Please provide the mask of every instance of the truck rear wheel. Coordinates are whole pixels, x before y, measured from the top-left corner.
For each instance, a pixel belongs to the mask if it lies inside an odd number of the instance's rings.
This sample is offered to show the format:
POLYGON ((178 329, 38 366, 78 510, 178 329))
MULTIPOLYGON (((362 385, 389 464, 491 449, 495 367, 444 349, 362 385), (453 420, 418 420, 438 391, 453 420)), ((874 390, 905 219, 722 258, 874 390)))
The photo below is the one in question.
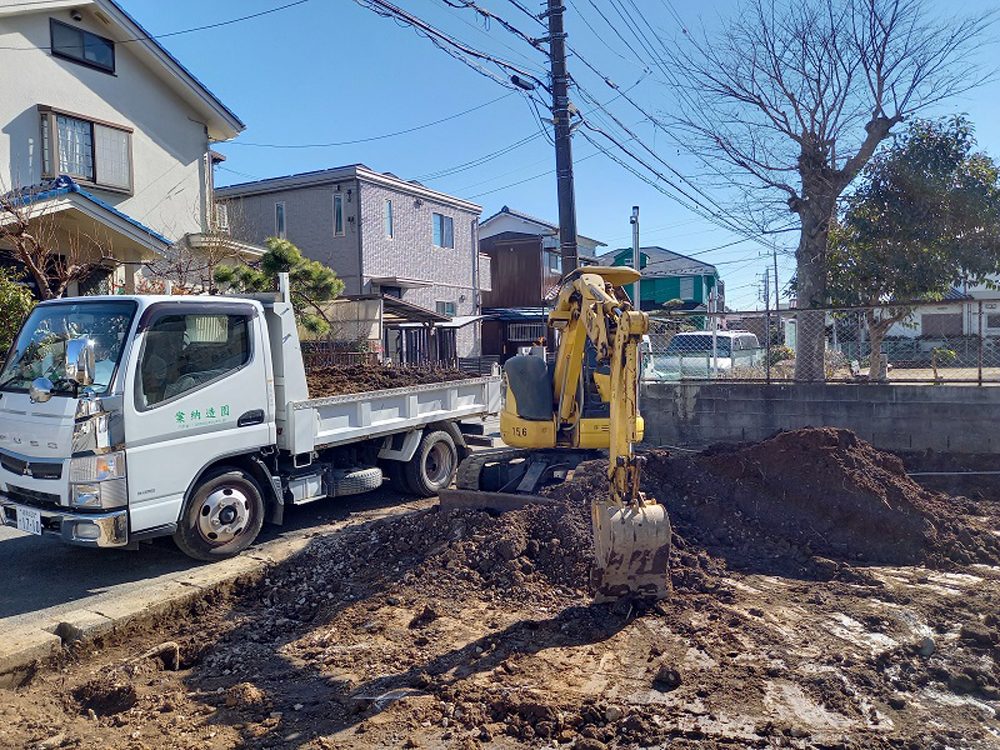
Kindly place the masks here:
POLYGON ((407 489, 418 496, 431 497, 435 495, 442 489, 449 487, 453 480, 458 464, 458 456, 454 441, 450 434, 441 430, 426 433, 413 457, 406 464, 403 472, 407 489))
POLYGON ((180 550, 192 558, 208 561, 219 560, 235 556, 252 543, 260 531, 264 515, 264 506, 261 491, 254 479, 241 470, 231 467, 221 467, 204 477, 189 498, 173 538, 180 550))

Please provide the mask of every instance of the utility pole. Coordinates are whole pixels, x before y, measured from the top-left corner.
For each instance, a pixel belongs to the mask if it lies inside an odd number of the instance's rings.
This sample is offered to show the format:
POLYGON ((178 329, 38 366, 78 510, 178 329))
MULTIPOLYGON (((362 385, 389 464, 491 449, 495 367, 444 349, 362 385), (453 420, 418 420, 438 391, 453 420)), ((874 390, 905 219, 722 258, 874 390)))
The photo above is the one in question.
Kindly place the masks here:
MULTIPOLYGON (((641 274, 641 259, 639 235, 639 206, 633 206, 632 211, 631 220, 633 235, 633 266, 635 270, 641 274)), ((635 310, 641 310, 641 279, 634 284, 634 298, 633 302, 635 310)))
POLYGON ((777 256, 776 249, 773 248, 773 270, 774 292, 774 300, 775 304, 774 306, 776 311, 780 310, 780 303, 778 273, 777 256))
POLYGON ((770 382, 770 361, 771 339, 770 333, 771 329, 770 302, 770 289, 769 268, 765 266, 764 283, 765 321, 764 337, 765 357, 765 377, 767 382, 770 382))
POLYGON ((548 21, 555 142, 562 271, 564 275, 579 267, 571 139, 571 127, 565 41, 566 37, 563 20, 564 7, 561 0, 548 0, 546 13, 548 21))

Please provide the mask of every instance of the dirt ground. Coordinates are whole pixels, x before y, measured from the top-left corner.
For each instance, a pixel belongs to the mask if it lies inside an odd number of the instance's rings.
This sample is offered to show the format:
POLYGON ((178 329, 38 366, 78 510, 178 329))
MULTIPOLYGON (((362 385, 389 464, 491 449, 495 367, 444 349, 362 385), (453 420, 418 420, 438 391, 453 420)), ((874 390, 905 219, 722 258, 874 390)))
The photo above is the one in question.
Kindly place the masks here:
MULTIPOLYGON (((581 465, 571 482, 548 491, 555 502, 499 516, 477 511, 427 511, 359 526, 341 536, 316 540, 303 556, 242 591, 224 592, 182 617, 78 651, 17 690, 0 691, 0 747, 171 748, 473 748, 666 746, 684 748, 995 748, 1000 746, 1000 634, 998 572, 1000 494, 979 484, 967 496, 939 495, 908 479, 901 459, 875 450, 847 431, 824 429, 784 433, 756 445, 719 446, 698 455, 649 453, 643 487, 669 507, 675 535, 671 599, 649 607, 635 601, 593 606, 586 592, 592 551, 587 502, 607 490, 601 462, 581 465)), ((944 459, 909 455, 906 466, 911 471, 944 459)))
POLYGON ((464 379, 472 376, 459 370, 435 366, 417 367, 390 367, 379 364, 367 364, 363 365, 336 365, 314 368, 307 373, 308 390, 311 398, 319 398, 344 394, 355 393, 464 379))

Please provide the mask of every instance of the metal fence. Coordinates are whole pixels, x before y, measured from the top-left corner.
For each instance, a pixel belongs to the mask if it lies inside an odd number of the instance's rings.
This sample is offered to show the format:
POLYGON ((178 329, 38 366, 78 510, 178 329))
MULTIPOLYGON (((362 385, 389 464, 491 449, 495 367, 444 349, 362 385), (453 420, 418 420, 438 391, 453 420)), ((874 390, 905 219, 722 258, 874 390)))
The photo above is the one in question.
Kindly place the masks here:
POLYGON ((963 299, 892 306, 713 313, 699 311, 652 313, 649 336, 643 343, 642 379, 667 382, 704 379, 774 382, 794 380, 798 356, 804 358, 803 347, 811 341, 823 344, 823 375, 826 382, 856 382, 955 383, 985 385, 1000 384, 1000 299, 963 299))
POLYGON ((341 365, 376 364, 379 360, 378 354, 374 352, 351 350, 341 343, 333 341, 317 340, 313 341, 301 341, 301 347, 304 365, 307 371, 318 367, 341 365))

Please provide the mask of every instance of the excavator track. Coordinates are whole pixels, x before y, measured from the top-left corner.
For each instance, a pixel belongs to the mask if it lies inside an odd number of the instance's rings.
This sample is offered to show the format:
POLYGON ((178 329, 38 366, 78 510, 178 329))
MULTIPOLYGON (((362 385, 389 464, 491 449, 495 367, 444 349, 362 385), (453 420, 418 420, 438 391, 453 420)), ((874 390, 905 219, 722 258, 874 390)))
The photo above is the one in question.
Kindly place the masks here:
POLYGON ((501 511, 514 510, 531 504, 552 502, 549 498, 536 494, 540 487, 563 480, 568 472, 585 460, 600 457, 600 451, 577 450, 505 448, 474 452, 460 464, 456 478, 456 490, 442 490, 439 495, 441 509, 474 508, 501 511), (488 469, 491 465, 497 467, 490 476, 488 469))
POLYGON ((483 468, 493 462, 508 462, 521 458, 526 458, 530 456, 532 451, 528 449, 508 448, 504 447, 475 452, 460 463, 455 480, 456 488, 462 490, 482 490, 481 477, 483 468))

